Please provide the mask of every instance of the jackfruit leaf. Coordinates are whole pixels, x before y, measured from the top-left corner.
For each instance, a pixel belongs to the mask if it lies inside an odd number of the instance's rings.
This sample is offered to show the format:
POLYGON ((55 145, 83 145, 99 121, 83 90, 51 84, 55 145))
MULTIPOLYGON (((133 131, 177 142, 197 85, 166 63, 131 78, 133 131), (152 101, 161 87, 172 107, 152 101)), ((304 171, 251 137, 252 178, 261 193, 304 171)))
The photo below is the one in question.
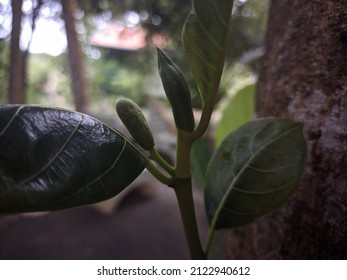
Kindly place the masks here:
POLYGON ((210 94, 216 94, 218 89, 223 68, 224 63, 227 38, 229 31, 230 21, 233 4, 233 0, 223 0, 219 1, 211 0, 192 0, 192 9, 186 20, 183 30, 183 44, 187 59, 196 82, 203 104, 210 94))
POLYGON ((147 163, 147 159, 120 133, 103 123, 87 115, 62 109, 32 106, 2 105, 0 109, 0 213, 58 210, 103 201, 116 195, 134 180, 143 170, 147 163))
POLYGON ((208 219, 212 230, 224 228, 230 228, 245 225, 278 208, 289 198, 296 188, 304 169, 306 154, 306 145, 302 130, 303 124, 283 119, 275 119, 271 118, 252 121, 247 123, 226 138, 213 156, 207 170, 205 185, 205 202, 208 219))
POLYGON ((191 168, 192 174, 198 185, 201 190, 204 186, 205 176, 207 167, 212 154, 209 147, 208 140, 204 138, 199 138, 193 143, 191 151, 191 168))
POLYGON ((221 112, 222 117, 217 124, 215 130, 215 143, 217 148, 225 138, 229 134, 237 129, 243 124, 253 119, 254 111, 254 103, 255 85, 251 84, 244 87, 231 96, 226 107, 221 112))

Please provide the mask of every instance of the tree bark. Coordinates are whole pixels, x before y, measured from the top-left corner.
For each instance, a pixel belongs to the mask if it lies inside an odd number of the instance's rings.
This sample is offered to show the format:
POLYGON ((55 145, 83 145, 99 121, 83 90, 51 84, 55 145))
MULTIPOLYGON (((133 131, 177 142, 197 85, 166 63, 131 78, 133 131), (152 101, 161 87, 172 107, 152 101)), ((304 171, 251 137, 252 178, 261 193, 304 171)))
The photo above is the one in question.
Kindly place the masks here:
POLYGON ((26 102, 24 87, 24 77, 25 73, 24 64, 24 56, 21 50, 20 45, 21 26, 22 20, 22 6, 23 0, 12 0, 11 4, 12 10, 12 28, 11 32, 10 55, 9 83, 8 86, 8 99, 9 103, 22 104, 26 102))
POLYGON ((83 55, 79 41, 77 35, 74 16, 77 10, 77 0, 61 0, 63 13, 63 17, 65 22, 65 26, 68 45, 68 56, 70 68, 71 75, 71 79, 72 91, 74 98, 75 110, 82 112, 86 112, 88 108, 89 102, 89 95, 86 78, 84 70, 84 66, 83 55))
POLYGON ((347 253, 347 6, 345 0, 314 0, 310 1, 290 0, 272 0, 270 11, 265 53, 257 90, 257 117, 274 116, 288 118, 303 122, 308 148, 307 168, 296 193, 281 209, 251 225, 232 231, 229 248, 229 257, 244 259, 347 259, 347 253))

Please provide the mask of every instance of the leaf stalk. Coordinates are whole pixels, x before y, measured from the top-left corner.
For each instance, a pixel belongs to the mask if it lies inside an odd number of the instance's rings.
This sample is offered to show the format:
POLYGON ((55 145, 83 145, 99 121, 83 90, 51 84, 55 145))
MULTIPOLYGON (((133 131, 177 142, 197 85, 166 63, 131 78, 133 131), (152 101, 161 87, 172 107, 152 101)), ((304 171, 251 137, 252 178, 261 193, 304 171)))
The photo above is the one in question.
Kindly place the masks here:
POLYGON ((160 154, 154 146, 153 148, 149 150, 150 154, 157 163, 167 172, 172 176, 176 175, 175 174, 175 168, 168 163, 160 154))
POLYGON ((158 180, 162 183, 169 186, 173 186, 174 184, 174 178, 170 176, 170 177, 164 174, 150 161, 149 161, 146 167, 147 170, 158 180))

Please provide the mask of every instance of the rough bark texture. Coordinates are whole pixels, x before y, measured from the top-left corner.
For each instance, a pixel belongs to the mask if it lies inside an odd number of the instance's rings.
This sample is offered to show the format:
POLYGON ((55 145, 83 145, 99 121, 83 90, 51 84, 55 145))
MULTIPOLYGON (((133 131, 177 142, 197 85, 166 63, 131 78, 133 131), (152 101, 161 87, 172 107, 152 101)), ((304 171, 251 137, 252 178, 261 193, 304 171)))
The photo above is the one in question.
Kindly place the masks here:
POLYGON ((12 8, 12 27, 11 34, 10 57, 9 82, 8 89, 8 99, 9 103, 18 103, 16 104, 25 103, 26 100, 24 89, 24 78, 25 72, 24 61, 24 57, 23 53, 20 48, 21 22, 22 24, 22 6, 23 0, 18 0, 16 1, 12 0, 11 6, 12 8))
POLYGON ((89 95, 84 68, 83 56, 79 40, 78 39, 75 24, 75 15, 77 8, 77 0, 61 0, 67 38, 68 44, 68 55, 70 67, 71 77, 72 90, 74 98, 75 108, 78 111, 82 112, 86 112, 88 108, 89 102, 89 95))
POLYGON ((257 91, 257 113, 259 117, 270 116, 290 118, 305 123, 305 133, 308 145, 308 160, 305 174, 293 198, 275 213, 266 217, 251 225, 232 232, 229 249, 230 258, 271 259, 347 259, 347 5, 346 0, 314 0, 310 1, 290 0, 273 0, 270 9, 268 32, 266 40, 266 51, 257 91))

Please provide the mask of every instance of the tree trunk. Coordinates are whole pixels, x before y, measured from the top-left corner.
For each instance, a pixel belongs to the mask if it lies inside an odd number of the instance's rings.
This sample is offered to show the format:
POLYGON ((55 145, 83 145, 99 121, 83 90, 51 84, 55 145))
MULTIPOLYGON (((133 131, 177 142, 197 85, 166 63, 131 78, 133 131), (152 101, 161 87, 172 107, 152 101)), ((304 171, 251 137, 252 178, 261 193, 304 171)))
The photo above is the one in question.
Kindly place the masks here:
POLYGON ((8 99, 9 103, 13 103, 22 104, 26 102, 24 87, 24 77, 25 73, 24 64, 24 56, 21 50, 20 45, 21 26, 22 20, 22 6, 23 0, 12 0, 11 4, 12 10, 12 28, 11 33, 10 56, 9 83, 8 88, 8 99))
POLYGON ((75 109, 81 112, 86 112, 88 108, 89 102, 89 94, 87 86, 86 78, 84 70, 83 56, 79 40, 78 40, 75 23, 75 15, 77 8, 77 0, 62 0, 61 3, 62 3, 63 17, 65 22, 65 26, 68 45, 68 55, 70 67, 71 77, 72 92, 74 97, 75 109))
POLYGON ((308 148, 308 156, 306 172, 295 194, 283 208, 251 225, 233 231, 230 241, 229 254, 230 258, 275 259, 347 259, 347 253, 347 6, 345 0, 314 0, 310 1, 290 0, 272 0, 270 11, 265 55, 257 89, 257 117, 274 116, 288 118, 303 122, 308 148))

